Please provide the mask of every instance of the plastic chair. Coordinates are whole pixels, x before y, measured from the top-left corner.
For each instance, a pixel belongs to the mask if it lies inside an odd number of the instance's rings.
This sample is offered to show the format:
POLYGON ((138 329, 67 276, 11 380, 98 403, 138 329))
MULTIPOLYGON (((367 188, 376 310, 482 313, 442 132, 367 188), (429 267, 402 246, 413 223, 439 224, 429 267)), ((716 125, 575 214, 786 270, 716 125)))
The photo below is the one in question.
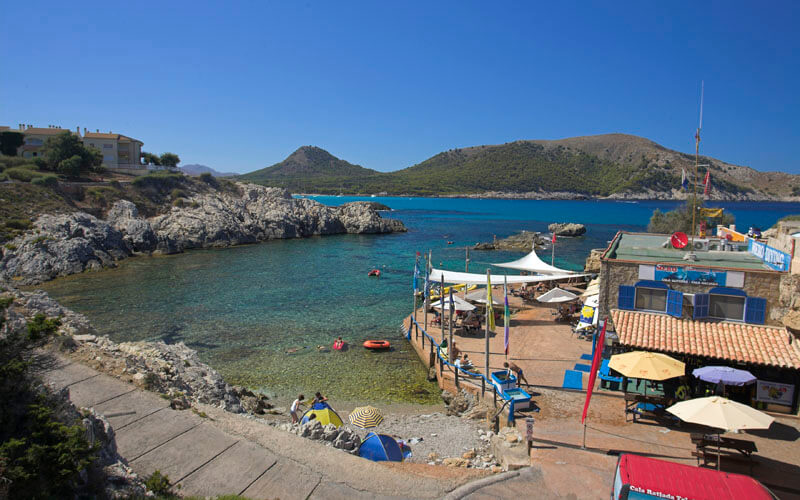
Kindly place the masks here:
POLYGON ((603 359, 601 362, 601 366, 599 372, 599 378, 601 379, 600 386, 601 388, 609 390, 620 390, 623 379, 622 377, 614 377, 610 375, 609 360, 603 359))

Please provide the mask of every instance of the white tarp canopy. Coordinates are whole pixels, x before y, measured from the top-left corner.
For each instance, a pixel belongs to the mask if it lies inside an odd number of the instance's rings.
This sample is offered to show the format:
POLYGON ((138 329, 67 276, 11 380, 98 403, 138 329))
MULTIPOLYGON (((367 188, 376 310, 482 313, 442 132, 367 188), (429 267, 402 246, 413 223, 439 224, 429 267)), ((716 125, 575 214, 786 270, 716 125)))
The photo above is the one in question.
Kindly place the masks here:
POLYGON ((543 274, 574 274, 575 272, 558 268, 548 264, 541 260, 536 253, 534 249, 530 253, 520 259, 510 262, 494 264, 494 266, 519 270, 543 274))
MULTIPOLYGON (((476 290, 466 295, 464 299, 471 301, 483 304, 487 304, 487 292, 485 288, 476 290)), ((492 299, 493 305, 503 305, 503 303, 498 301, 495 297, 498 294, 495 292, 492 299)), ((502 284, 502 280, 500 283, 502 284)))
MULTIPOLYGON (((476 309, 476 307, 463 299, 459 297, 454 295, 453 297, 454 309, 456 311, 470 311, 476 309)), ((437 300, 437 301, 431 304, 431 307, 438 309, 442 309, 441 300, 437 300)), ((449 297, 444 297, 444 306, 445 310, 449 311, 450 307, 449 297)))
POLYGON ((590 297, 595 296, 599 294, 600 286, 600 280, 601 279, 597 278, 588 283, 586 290, 579 296, 583 299, 586 299, 590 297))
POLYGON ((557 303, 568 302, 574 300, 578 298, 578 296, 566 290, 557 287, 540 296, 536 300, 543 303, 557 303))
MULTIPOLYGON (((440 283, 444 277, 444 283, 456 284, 460 284, 464 283, 470 285, 474 284, 483 285, 487 285, 486 274, 480 274, 448 271, 437 269, 432 269, 429 278, 430 282, 436 283, 440 283)), ((507 276, 507 283, 511 284, 530 283, 541 282, 587 276, 587 274, 559 274, 557 275, 529 276, 507 276)), ((492 274, 491 279, 493 285, 502 285, 505 279, 504 275, 496 274, 492 274)))

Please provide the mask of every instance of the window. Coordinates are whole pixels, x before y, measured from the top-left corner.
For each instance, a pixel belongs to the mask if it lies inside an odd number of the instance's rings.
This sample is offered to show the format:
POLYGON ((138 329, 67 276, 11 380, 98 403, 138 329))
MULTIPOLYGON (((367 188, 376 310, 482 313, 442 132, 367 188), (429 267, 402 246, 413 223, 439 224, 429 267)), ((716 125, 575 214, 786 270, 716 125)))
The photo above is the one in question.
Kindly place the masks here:
POLYGON ((708 315, 713 318, 734 320, 737 321, 743 321, 744 317, 745 303, 745 297, 741 296, 723 295, 711 294, 709 298, 709 310, 708 315))
POLYGON ((635 309, 665 312, 667 308, 667 289, 656 289, 640 287, 636 287, 635 309))
POLYGON ((103 144, 103 148, 105 149, 109 149, 113 148, 113 145, 111 144, 103 144))
POLYGON ((38 138, 32 138, 26 137, 23 142, 27 145, 32 145, 36 146, 41 145, 43 144, 43 140, 38 138))

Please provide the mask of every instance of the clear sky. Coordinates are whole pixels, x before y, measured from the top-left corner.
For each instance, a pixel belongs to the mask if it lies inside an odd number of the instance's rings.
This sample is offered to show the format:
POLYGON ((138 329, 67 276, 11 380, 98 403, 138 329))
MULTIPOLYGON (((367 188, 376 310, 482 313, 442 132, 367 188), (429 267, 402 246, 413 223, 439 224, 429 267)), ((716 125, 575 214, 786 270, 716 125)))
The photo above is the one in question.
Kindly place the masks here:
POLYGON ((4 1, 0 21, 0 124, 58 125, 120 132, 144 141, 147 152, 176 151, 185 163, 201 163, 220 170, 246 172, 278 162, 302 145, 317 145, 350 162, 385 171, 408 167, 446 149, 527 139, 549 139, 613 132, 637 134, 679 151, 693 152, 701 79, 706 83, 702 153, 761 170, 800 172, 800 5, 796 2, 509 2, 203 2, 199 1, 113 2, 4 1))

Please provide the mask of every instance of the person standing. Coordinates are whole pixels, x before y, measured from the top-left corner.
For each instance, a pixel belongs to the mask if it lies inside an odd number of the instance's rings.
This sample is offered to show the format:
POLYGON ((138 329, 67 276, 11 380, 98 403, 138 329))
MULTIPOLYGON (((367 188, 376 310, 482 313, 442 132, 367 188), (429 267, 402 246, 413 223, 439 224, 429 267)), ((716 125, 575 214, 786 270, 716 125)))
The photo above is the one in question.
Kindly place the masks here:
POLYGON ((292 423, 294 424, 299 422, 297 414, 298 407, 302 405, 305 398, 303 394, 300 394, 292 403, 290 410, 290 414, 292 418, 292 423))
POLYGON ((524 379, 525 385, 530 385, 524 375, 523 370, 519 366, 512 362, 504 362, 503 367, 507 369, 507 373, 509 376, 513 373, 517 376, 518 386, 524 379))

